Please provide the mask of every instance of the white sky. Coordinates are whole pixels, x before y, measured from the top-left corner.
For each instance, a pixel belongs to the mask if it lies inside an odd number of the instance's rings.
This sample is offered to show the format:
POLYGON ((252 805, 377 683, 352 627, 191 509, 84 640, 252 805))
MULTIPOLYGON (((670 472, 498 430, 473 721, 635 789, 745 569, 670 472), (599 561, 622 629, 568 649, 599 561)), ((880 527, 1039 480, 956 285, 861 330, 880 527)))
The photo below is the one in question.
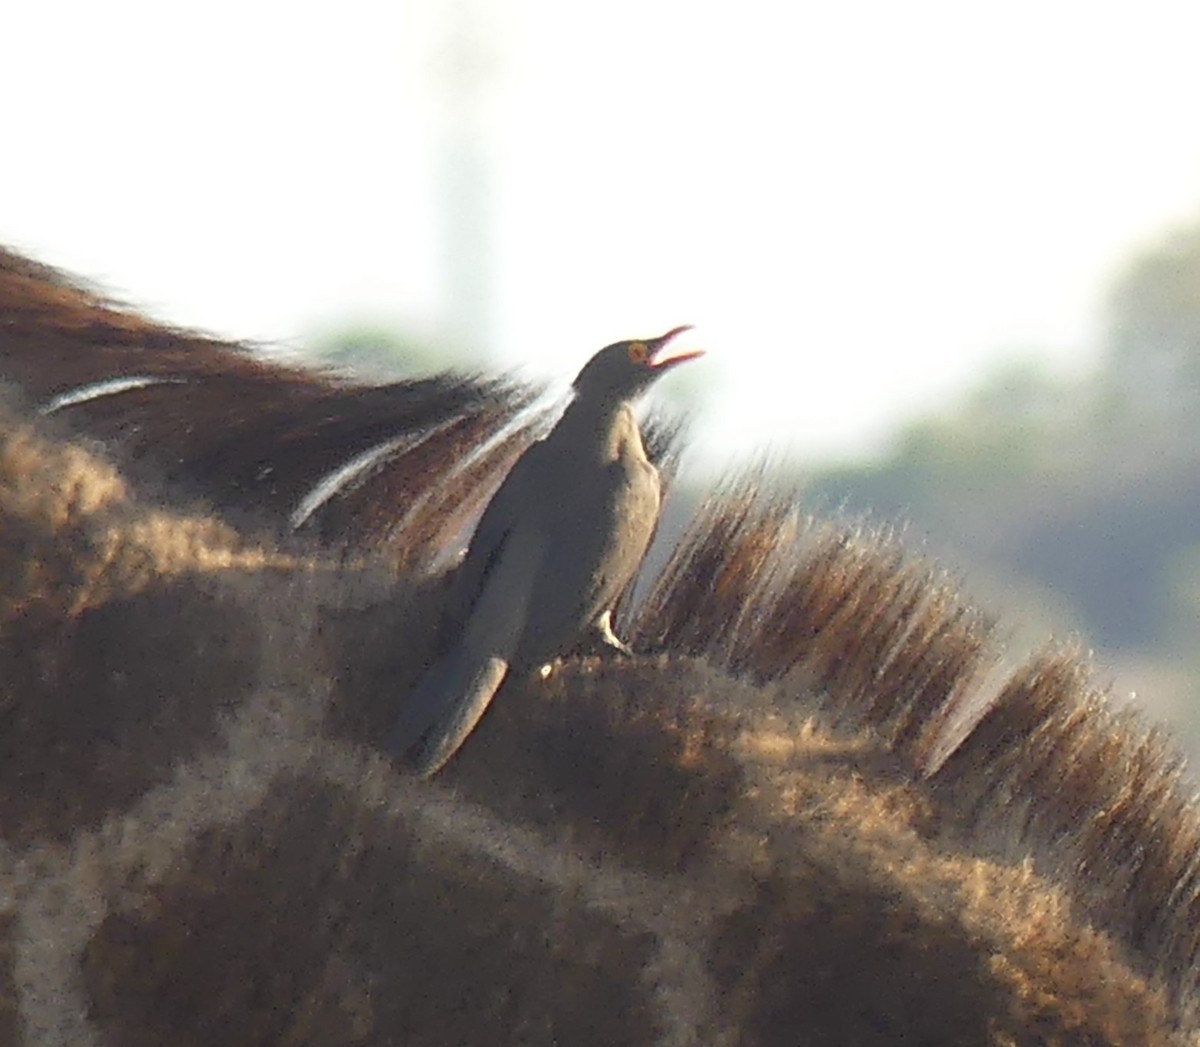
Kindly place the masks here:
POLYGON ((352 0, 335 5, 222 0, 188 7, 144 0, 49 3, 17 5, 4 14, 0 154, 0 240, 88 277, 159 317, 228 335, 289 343, 360 312, 422 332, 487 330, 494 365, 565 377, 605 342, 693 321, 711 356, 693 368, 711 387, 704 417, 710 442, 844 456, 877 447, 898 422, 965 390, 1007 353, 1040 354, 1056 369, 1079 369, 1095 358, 1105 286, 1132 252, 1200 213, 1200 7, 1188 2, 831 2, 618 0, 587 6, 552 0, 352 0), (476 140, 483 181, 475 199, 447 188, 449 126, 476 140), (465 303, 446 244, 455 235, 492 278, 490 296, 465 303), (445 89, 465 49, 479 107, 454 124, 445 89), (453 23, 469 30, 454 50, 446 45, 453 23))

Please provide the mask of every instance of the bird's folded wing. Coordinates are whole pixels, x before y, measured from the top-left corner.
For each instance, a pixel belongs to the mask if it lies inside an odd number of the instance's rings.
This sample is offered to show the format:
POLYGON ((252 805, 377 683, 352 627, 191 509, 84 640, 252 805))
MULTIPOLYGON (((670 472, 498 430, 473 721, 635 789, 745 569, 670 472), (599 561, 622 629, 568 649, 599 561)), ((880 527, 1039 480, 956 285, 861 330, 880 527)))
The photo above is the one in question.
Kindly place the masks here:
POLYGON ((514 529, 520 530, 517 522, 530 517, 529 506, 536 505, 537 486, 530 474, 535 474, 541 445, 535 442, 515 464, 488 504, 473 533, 467 555, 455 581, 451 595, 451 613, 458 628, 467 622, 473 609, 477 606, 494 575, 503 566, 502 559, 514 529))
POLYGON ((400 713, 387 744, 390 751, 409 762, 417 772, 426 777, 440 768, 464 741, 487 708, 505 676, 526 624, 531 593, 545 546, 536 528, 515 528, 499 543, 477 599, 470 609, 456 644, 426 671, 402 703, 400 713))

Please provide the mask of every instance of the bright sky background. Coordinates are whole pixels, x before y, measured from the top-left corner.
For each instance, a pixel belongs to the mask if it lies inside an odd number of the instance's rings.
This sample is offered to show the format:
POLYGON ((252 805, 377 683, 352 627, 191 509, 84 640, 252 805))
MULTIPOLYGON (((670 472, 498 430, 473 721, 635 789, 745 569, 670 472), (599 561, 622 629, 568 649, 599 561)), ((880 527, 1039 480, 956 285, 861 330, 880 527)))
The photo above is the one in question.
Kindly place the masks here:
POLYGON ((617 0, 587 6, 553 0, 348 0, 337 5, 218 0, 185 6, 140 0, 49 2, 12 5, 3 17, 5 102, 0 139, 0 240, 85 276, 159 317, 228 335, 297 344, 310 332, 362 314, 422 333, 488 344, 480 364, 566 378, 601 344, 691 321, 712 353, 703 363, 707 442, 845 456, 879 447, 900 420, 951 400, 1008 354, 1039 355, 1056 371, 1085 369, 1097 352, 1105 287, 1131 253, 1200 215, 1200 7, 1192 3, 1012 0, 1002 3, 617 0), (454 188, 471 164, 483 177, 454 188))

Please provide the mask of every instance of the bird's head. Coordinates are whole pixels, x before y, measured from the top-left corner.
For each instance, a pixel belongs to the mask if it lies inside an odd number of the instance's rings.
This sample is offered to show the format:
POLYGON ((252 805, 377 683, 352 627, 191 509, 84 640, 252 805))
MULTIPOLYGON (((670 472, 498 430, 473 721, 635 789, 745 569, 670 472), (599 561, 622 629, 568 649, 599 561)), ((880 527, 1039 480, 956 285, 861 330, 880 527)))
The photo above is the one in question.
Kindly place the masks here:
POLYGON ((572 384, 577 396, 616 401, 632 399, 665 373, 679 364, 703 355, 704 350, 698 349, 675 351, 669 346, 677 336, 691 329, 691 325, 682 325, 656 338, 631 340, 614 343, 597 352, 583 367, 572 384))

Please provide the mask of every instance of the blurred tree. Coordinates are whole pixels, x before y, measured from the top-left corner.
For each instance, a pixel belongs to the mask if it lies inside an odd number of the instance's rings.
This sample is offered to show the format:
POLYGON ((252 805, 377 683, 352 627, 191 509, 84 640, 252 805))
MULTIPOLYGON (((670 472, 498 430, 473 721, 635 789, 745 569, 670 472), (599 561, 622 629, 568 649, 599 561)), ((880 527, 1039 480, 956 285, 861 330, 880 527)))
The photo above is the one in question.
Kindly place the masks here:
POLYGON ((307 338, 307 354, 321 365, 368 380, 394 380, 400 377, 443 370, 454 365, 456 354, 446 346, 436 346, 403 333, 385 324, 362 322, 328 330, 307 338))
POLYGON ((911 521, 939 552, 990 575, 1035 581, 1075 607, 1090 639, 1108 648, 1169 657, 1194 646, 1197 623, 1195 552, 1200 541, 1200 450, 1187 419, 1200 398, 1200 226, 1197 222, 1131 262, 1109 297, 1110 320, 1099 373, 1071 384, 1057 382, 1023 361, 994 372, 961 402, 904 428, 889 459, 862 468, 820 471, 809 487, 821 500, 911 521))
POLYGON ((1200 390, 1200 222, 1175 232, 1166 241, 1136 257, 1116 283, 1109 298, 1108 358, 1111 386, 1128 410, 1174 413, 1193 405, 1200 390))
POLYGON ((1051 453, 1079 426, 1078 411, 1086 399, 1075 389, 1047 374, 1033 359, 1016 358, 991 373, 963 401, 939 413, 911 421, 899 432, 891 463, 929 475, 934 483, 953 482, 962 476, 1003 478, 1023 474, 1046 462, 1051 453))

